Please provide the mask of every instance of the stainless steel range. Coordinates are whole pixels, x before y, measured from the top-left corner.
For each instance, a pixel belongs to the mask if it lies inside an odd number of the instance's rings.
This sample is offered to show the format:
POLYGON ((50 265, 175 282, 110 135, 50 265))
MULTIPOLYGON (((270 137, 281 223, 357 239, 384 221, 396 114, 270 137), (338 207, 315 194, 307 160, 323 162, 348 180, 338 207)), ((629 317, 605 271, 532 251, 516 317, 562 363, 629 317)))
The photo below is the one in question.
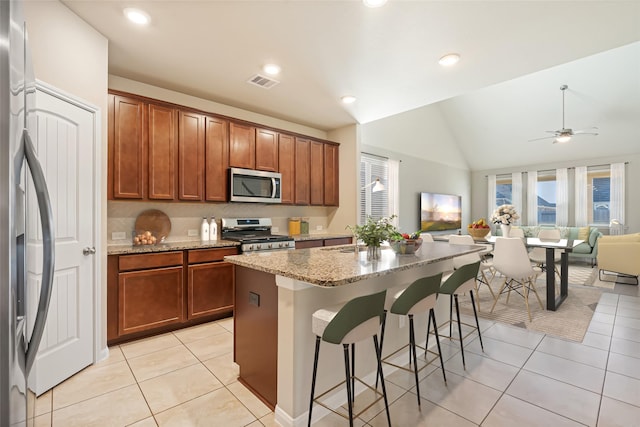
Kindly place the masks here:
POLYGON ((227 240, 237 241, 241 243, 240 249, 242 253, 260 252, 278 250, 295 249, 295 240, 288 236, 271 234, 272 222, 270 218, 221 218, 221 238, 227 240))

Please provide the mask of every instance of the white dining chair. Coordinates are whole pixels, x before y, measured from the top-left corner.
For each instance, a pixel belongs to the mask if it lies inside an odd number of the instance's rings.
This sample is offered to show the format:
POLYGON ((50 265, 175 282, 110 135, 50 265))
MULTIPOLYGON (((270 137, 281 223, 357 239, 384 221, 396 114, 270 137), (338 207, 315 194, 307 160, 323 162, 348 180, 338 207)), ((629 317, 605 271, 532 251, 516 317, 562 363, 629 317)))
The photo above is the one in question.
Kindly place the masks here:
MULTIPOLYGON (((475 287, 477 297, 478 312, 480 310, 479 284, 485 284, 488 288, 494 300, 496 299, 495 293, 491 287, 491 282, 495 276, 495 271, 493 268, 493 262, 485 259, 480 256, 480 252, 457 256, 452 259, 454 269, 458 269, 464 265, 471 264, 480 260, 482 261, 479 268, 478 277, 476 278, 475 287)), ((474 245, 475 243, 472 236, 468 235, 451 235, 449 238, 449 244, 468 245, 474 245)))
MULTIPOLYGON (((529 252, 529 257, 543 272, 546 268, 546 248, 536 247, 529 252)), ((553 240, 560 240, 561 236, 560 229, 541 229, 538 234, 538 238, 542 240, 546 239, 553 240)), ((555 264, 556 263, 561 261, 561 250, 554 250, 554 270, 560 280, 560 275, 556 265, 555 264)))
POLYGON ((507 292, 507 298, 506 303, 508 304, 510 294, 512 290, 523 296, 527 310, 528 315, 530 322, 532 319, 528 300, 529 292, 533 291, 540 305, 541 309, 545 309, 535 288, 535 283, 538 276, 541 272, 539 268, 535 268, 531 265, 527 251, 524 242, 519 238, 508 238, 498 237, 495 242, 493 264, 495 270, 504 276, 504 281, 494 302, 491 312, 495 309, 496 304, 501 294, 507 292))

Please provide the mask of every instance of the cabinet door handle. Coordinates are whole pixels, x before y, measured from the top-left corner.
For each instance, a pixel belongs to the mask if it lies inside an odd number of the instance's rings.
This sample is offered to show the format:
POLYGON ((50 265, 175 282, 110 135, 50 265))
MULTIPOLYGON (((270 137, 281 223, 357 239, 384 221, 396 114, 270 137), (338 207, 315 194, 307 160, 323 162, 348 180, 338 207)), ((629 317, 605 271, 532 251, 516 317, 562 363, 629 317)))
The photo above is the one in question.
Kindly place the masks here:
POLYGON ((87 256, 92 255, 96 253, 96 251, 95 247, 85 247, 83 250, 83 255, 87 256))

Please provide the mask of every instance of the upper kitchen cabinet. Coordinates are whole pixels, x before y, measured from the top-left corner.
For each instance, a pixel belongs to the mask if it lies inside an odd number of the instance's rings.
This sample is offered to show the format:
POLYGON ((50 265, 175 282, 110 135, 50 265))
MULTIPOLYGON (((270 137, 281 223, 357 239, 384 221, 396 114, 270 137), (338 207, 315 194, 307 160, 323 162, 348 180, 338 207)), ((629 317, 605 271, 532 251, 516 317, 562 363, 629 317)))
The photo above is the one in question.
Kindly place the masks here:
POLYGON ((295 196, 294 201, 297 205, 310 205, 310 160, 311 142, 309 139, 295 137, 295 183, 294 192, 295 196))
POLYGON ((108 135, 109 165, 108 198, 113 199, 143 199, 145 195, 144 187, 146 175, 145 171, 146 165, 145 122, 145 103, 137 99, 116 95, 109 95, 109 106, 108 117, 110 126, 108 135))
POLYGON ((295 184, 295 138, 291 135, 281 133, 278 137, 278 144, 279 172, 282 176, 281 185, 281 200, 283 204, 293 204, 295 200, 294 194, 295 184))
POLYGON ((324 205, 324 143, 315 141, 311 141, 310 146, 310 205, 324 205))
POLYGON ((178 142, 179 152, 179 200, 200 201, 204 199, 204 180, 205 158, 205 116, 195 113, 184 111, 180 111, 179 116, 179 138, 178 142))
POLYGON ((339 146, 337 145, 325 143, 324 146, 324 205, 329 206, 339 206, 339 146))
POLYGON ((227 196, 229 159, 229 121, 207 116, 205 124, 205 194, 205 200, 210 201, 227 201, 227 196))
POLYGON ((177 137, 176 117, 177 111, 173 108, 152 104, 148 104, 148 198, 155 200, 172 200, 176 199, 177 177, 176 171, 177 165, 177 137))
POLYGON ((257 128, 256 130, 255 159, 255 169, 258 170, 278 172, 278 133, 270 130, 257 128))
POLYGON ((248 125, 235 122, 230 122, 229 158, 229 166, 248 169, 255 169, 256 151, 256 138, 255 127, 248 125))

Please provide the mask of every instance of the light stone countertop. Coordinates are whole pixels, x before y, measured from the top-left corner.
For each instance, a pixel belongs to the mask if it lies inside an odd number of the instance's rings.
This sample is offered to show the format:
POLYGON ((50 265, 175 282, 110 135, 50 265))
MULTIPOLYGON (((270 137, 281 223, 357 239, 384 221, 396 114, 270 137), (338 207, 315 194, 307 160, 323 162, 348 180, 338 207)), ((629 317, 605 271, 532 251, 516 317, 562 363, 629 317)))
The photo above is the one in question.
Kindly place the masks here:
POLYGON ((461 255, 480 251, 484 249, 481 245, 451 245, 446 242, 424 242, 421 247, 415 254, 407 255, 397 255, 389 248, 382 248, 381 253, 381 259, 376 261, 366 261, 366 249, 356 254, 354 245, 333 246, 329 247, 257 253, 230 256, 226 256, 224 260, 237 265, 272 274, 286 277, 324 287, 334 287, 417 267, 449 259, 461 255))
POLYGON ((155 245, 144 245, 134 246, 130 243, 122 245, 107 245, 107 255, 139 254, 172 251, 196 249, 201 249, 222 248, 239 246, 238 242, 223 240, 209 241, 192 240, 188 241, 168 242, 155 245))

